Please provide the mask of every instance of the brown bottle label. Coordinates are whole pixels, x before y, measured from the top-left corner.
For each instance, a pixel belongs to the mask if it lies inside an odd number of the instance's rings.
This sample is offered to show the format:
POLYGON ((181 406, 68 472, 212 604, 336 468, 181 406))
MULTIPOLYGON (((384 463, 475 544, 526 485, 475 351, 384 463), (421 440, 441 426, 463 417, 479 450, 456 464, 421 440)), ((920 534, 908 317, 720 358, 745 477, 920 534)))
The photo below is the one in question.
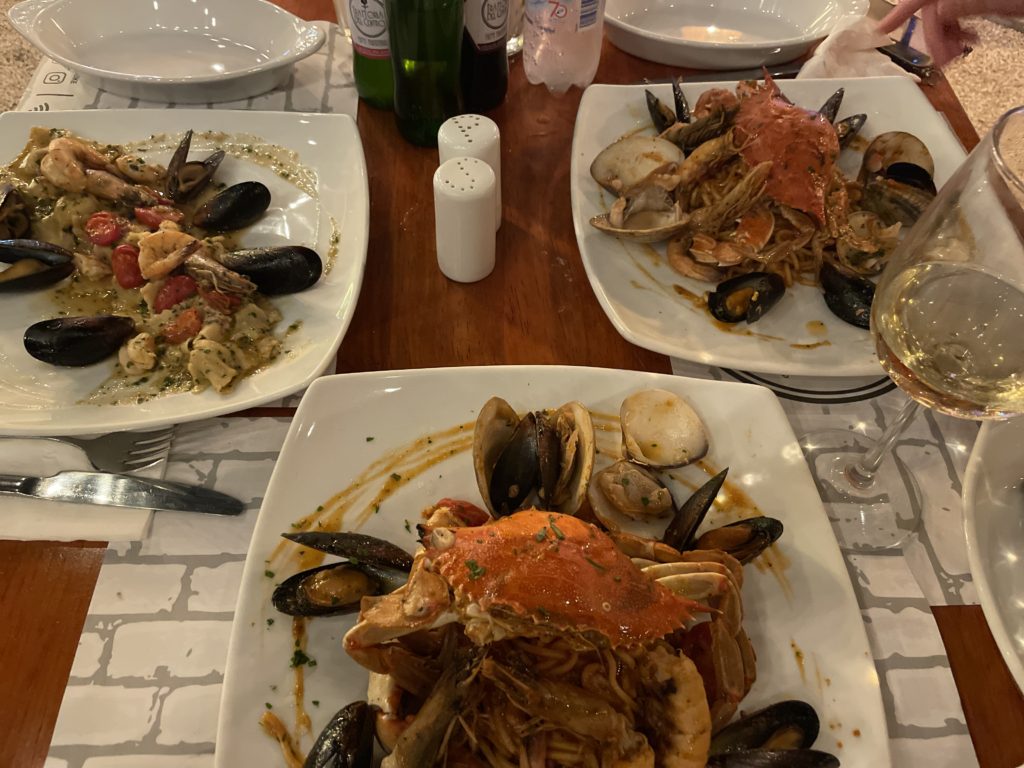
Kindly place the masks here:
POLYGON ((477 49, 484 52, 503 46, 505 41, 508 9, 508 0, 465 0, 464 7, 465 26, 477 49))
POLYGON ((385 59, 389 57, 389 45, 386 14, 382 0, 348 0, 349 13, 353 46, 356 52, 368 58, 385 59))

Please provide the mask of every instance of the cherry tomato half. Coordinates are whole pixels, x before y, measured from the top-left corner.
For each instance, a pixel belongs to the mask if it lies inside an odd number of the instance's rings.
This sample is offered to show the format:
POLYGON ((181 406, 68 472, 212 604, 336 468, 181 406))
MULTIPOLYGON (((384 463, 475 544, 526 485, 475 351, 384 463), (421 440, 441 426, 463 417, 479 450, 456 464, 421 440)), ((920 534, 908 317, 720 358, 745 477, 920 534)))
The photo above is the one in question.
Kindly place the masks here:
POLYGON ((241 298, 215 290, 209 290, 199 287, 199 294, 208 305, 216 311, 226 314, 231 314, 241 305, 241 298))
POLYGON ((163 339, 172 344, 177 344, 194 337, 201 330, 203 321, 202 314, 199 309, 193 307, 184 311, 165 326, 160 333, 163 339))
POLYGON ((115 278, 120 286, 124 288, 135 288, 143 286, 146 281, 141 273, 138 261, 139 251, 138 247, 125 243, 115 247, 111 257, 111 265, 115 278))
POLYGON ((158 205, 151 207, 138 207, 134 208, 134 213, 135 219, 148 228, 154 230, 158 229, 160 224, 164 221, 171 221, 178 224, 184 220, 184 213, 176 208, 166 205, 158 205))
POLYGON ((197 283, 193 278, 187 275, 176 275, 169 278, 159 290, 155 299, 153 309, 156 314, 172 307, 197 293, 197 283))
POLYGON ((113 245, 122 236, 125 222, 114 214, 108 211, 100 211, 92 214, 86 222, 84 228, 88 238, 93 244, 103 246, 113 245))

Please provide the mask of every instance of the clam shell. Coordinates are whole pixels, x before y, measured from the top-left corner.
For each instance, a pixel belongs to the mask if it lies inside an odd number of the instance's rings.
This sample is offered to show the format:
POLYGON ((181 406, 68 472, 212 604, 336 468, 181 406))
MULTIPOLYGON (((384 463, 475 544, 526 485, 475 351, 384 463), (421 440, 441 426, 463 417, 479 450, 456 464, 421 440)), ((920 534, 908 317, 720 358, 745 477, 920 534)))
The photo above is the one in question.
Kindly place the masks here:
POLYGON ((495 512, 490 500, 490 474, 502 451, 509 441, 520 419, 514 408, 500 397, 493 397, 480 409, 474 429, 474 436, 472 453, 474 470, 480 494, 488 511, 494 516, 495 512))
POLYGON ((906 132, 892 131, 880 134, 874 138, 865 150, 858 181, 864 183, 871 175, 884 174, 886 169, 894 163, 912 163, 923 168, 929 175, 934 175, 934 161, 926 145, 915 136, 906 132))
POLYGON ((670 141, 656 137, 634 135, 625 137, 608 146, 595 157, 590 168, 591 176, 603 187, 617 194, 638 185, 654 172, 661 172, 682 162, 684 158, 684 152, 670 141))
POLYGON ((699 416, 683 399, 674 393, 659 389, 648 389, 630 395, 621 403, 620 414, 624 455, 639 464, 654 468, 671 468, 683 466, 701 458, 707 453, 709 445, 707 431, 699 416))
POLYGON ((553 500, 554 509, 564 514, 574 515, 579 509, 586 495, 593 470, 595 451, 595 439, 592 421, 589 410, 578 401, 572 401, 563 405, 556 411, 554 419, 562 448, 560 454, 560 474, 553 500))
POLYGON ((686 214, 681 214, 675 211, 643 211, 632 215, 626 220, 624 228, 615 227, 610 223, 608 214, 602 214, 592 218, 589 223, 599 230, 623 239, 639 243, 653 243, 666 241, 679 234, 689 226, 690 217, 686 214))
POLYGON ((587 497, 594 515, 610 530, 620 531, 623 515, 634 520, 651 521, 663 518, 674 513, 674 504, 670 490, 660 479, 647 469, 628 461, 621 460, 594 474, 588 488, 587 497), (643 502, 645 498, 667 500, 667 506, 643 502))

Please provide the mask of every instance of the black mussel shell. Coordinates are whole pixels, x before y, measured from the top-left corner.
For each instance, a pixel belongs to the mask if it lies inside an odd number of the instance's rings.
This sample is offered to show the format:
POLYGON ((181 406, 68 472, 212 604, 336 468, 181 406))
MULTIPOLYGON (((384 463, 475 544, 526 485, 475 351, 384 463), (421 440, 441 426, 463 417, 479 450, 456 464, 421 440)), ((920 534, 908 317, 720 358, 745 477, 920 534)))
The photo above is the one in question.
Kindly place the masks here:
POLYGON ((503 516, 511 514, 519 509, 538 488, 540 465, 536 418, 533 413, 528 413, 517 425, 509 442, 501 452, 492 472, 489 485, 489 493, 491 504, 496 516, 503 516))
POLYGON ((645 89, 645 95, 648 112, 656 131, 660 134, 676 121, 676 117, 671 108, 662 102, 649 90, 645 89))
POLYGON ((870 324, 871 306, 876 286, 868 279, 842 272, 831 264, 824 263, 818 277, 824 291, 826 304, 835 315, 846 322, 861 328, 868 329, 870 324))
POLYGON ((10 292, 36 289, 56 283, 70 275, 74 270, 73 257, 72 253, 56 245, 33 240, 11 239, 0 241, 0 262, 9 263, 15 265, 0 273, 0 292, 10 292))
POLYGON ((14 185, 8 182, 0 186, 0 239, 4 240, 29 237, 31 229, 31 221, 24 198, 14 185))
POLYGON ((373 752, 374 709, 364 701, 357 701, 348 705, 335 714, 319 736, 307 756, 302 768, 371 768, 373 752))
POLYGON ((744 320, 748 323, 754 323, 776 304, 785 292, 785 283, 779 275, 763 272, 750 272, 725 281, 719 284, 714 292, 707 295, 708 309, 715 318, 725 323, 736 323, 744 320))
POLYGON ((284 533, 283 537, 303 546, 347 559, 353 562, 363 563, 400 570, 408 573, 412 566, 413 558, 401 548, 385 540, 368 535, 350 532, 314 532, 284 533))
POLYGON ((314 250, 303 246, 277 246, 240 250, 226 254, 220 258, 222 264, 232 270, 250 279, 264 295, 280 295, 299 292, 314 285, 322 275, 323 267, 320 257, 314 250))
POLYGON ((870 178, 864 185, 861 205, 864 209, 876 213, 886 226, 899 222, 906 226, 913 226, 933 200, 936 195, 926 189, 883 176, 877 175, 870 178))
POLYGON ((835 123, 834 125, 839 141, 840 148, 846 148, 851 143, 853 139, 859 132, 867 120, 867 115, 862 113, 849 116, 835 123))
POLYGON ((168 164, 166 190, 169 197, 176 202, 186 201, 192 198, 207 186, 225 156, 224 151, 218 150, 202 161, 187 161, 191 140, 193 133, 191 129, 187 131, 168 164))
POLYGON ((193 215, 193 224, 211 232, 221 232, 239 229, 253 224, 260 218, 270 205, 271 197, 269 189, 260 182, 250 181, 230 186, 203 204, 193 215))
POLYGON ((805 749, 801 750, 752 750, 716 755, 709 758, 706 764, 707 768, 840 768, 840 761, 832 754, 816 750, 805 749))
POLYGON ((348 562, 330 564, 300 572, 287 579, 276 587, 272 596, 272 603, 279 612, 294 616, 326 616, 358 612, 362 597, 389 593, 403 585, 407 579, 407 572, 373 566, 363 563, 356 564, 348 562))
POLYGON ((937 189, 932 176, 926 169, 916 164, 907 162, 897 162, 889 165, 884 172, 884 177, 927 192, 934 197, 937 193, 937 189))
POLYGON ((831 123, 834 122, 838 114, 843 98, 845 92, 844 88, 840 87, 826 101, 818 111, 826 119, 831 123))
POLYGON ((712 738, 710 749, 712 755, 750 750, 796 750, 810 748, 817 738, 820 728, 820 721, 814 708, 808 703, 797 700, 786 700, 771 705, 748 715, 723 728, 712 738))
POLYGON ((709 480, 689 497, 679 508, 667 527, 662 537, 662 541, 672 547, 681 551, 687 548, 700 525, 712 505, 726 478, 728 470, 727 467, 709 480))
POLYGON ((691 121, 691 111, 682 89, 682 78, 678 77, 673 80, 672 85, 673 97, 677 122, 688 123, 691 121))
POLYGON ((783 534, 783 524, 779 520, 768 517, 756 517, 743 520, 705 532, 696 542, 692 548, 703 550, 717 549, 726 552, 744 564, 758 556, 783 534))
POLYGON ((74 367, 90 365, 116 353, 120 347, 135 331, 135 323, 131 318, 120 316, 97 316, 93 317, 68 317, 38 322, 29 327, 24 333, 24 346, 30 355, 39 360, 53 365, 74 367))
POLYGON ((537 429, 537 440, 539 475, 539 486, 538 491, 540 498, 538 507, 544 509, 552 509, 555 490, 559 478, 561 462, 561 443, 556 429, 550 418, 542 411, 535 414, 537 429))

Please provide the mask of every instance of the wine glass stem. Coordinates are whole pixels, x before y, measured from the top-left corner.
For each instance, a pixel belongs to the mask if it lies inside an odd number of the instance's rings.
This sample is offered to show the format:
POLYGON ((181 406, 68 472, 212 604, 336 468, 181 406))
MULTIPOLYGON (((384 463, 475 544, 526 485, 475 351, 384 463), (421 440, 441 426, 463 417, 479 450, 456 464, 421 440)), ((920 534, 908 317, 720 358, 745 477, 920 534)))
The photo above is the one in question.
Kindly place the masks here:
POLYGON ((896 440, 905 430, 916 414, 920 406, 916 400, 910 399, 888 426, 872 448, 866 452, 859 462, 850 464, 846 470, 847 477, 852 484, 858 488, 863 489, 869 488, 874 484, 875 474, 896 440))

